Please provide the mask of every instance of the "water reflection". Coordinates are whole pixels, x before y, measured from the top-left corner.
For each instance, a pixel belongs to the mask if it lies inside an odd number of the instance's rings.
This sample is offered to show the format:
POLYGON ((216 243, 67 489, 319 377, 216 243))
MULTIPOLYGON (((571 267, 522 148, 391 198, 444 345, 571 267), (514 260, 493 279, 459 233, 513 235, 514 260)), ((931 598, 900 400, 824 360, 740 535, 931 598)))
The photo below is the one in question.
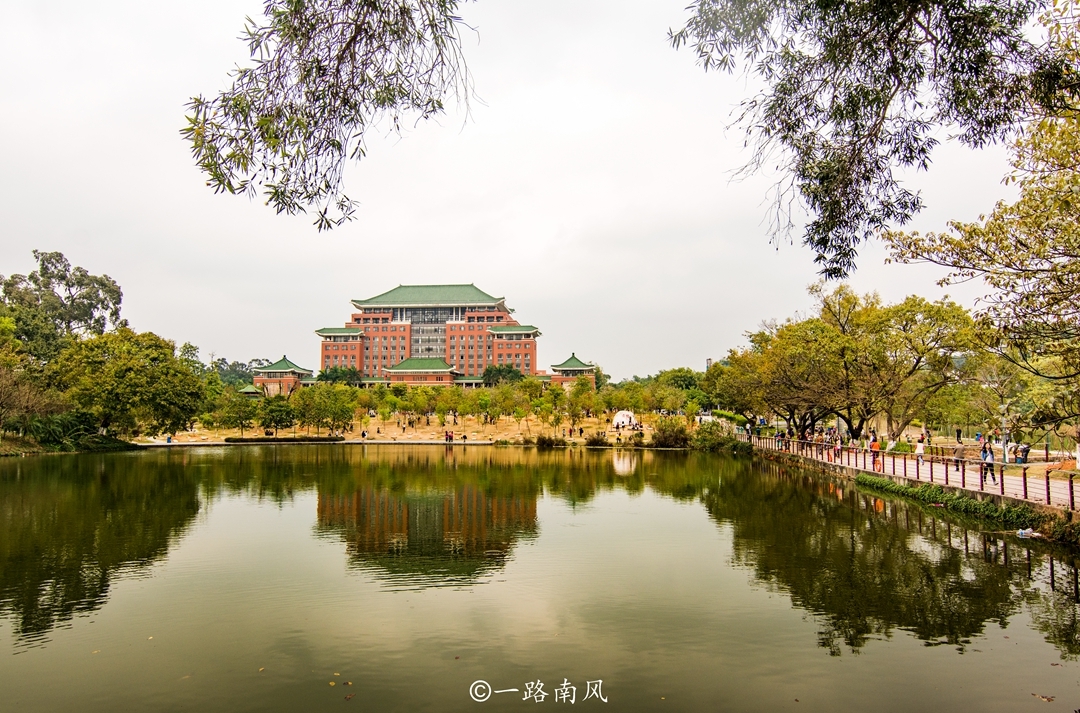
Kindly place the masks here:
MULTIPOLYGON (((0 614, 10 617, 20 641, 33 641, 74 616, 103 607, 112 581, 123 572, 139 573, 164 556, 205 507, 226 496, 286 504, 298 493, 317 492, 314 534, 342 544, 353 566, 386 587, 475 586, 522 552, 519 545, 543 532, 537 514, 538 499, 546 496, 576 508, 606 491, 650 492, 701 506, 730 539, 733 564, 746 569, 753 583, 783 594, 819 622, 818 643, 833 656, 860 652, 872 642, 906 631, 928 645, 949 645, 964 653, 991 624, 1007 625, 1021 613, 1064 658, 1080 658, 1080 599, 1074 553, 982 530, 982 526, 926 507, 859 491, 847 482, 763 461, 734 460, 703 454, 618 451, 547 451, 494 448, 396 447, 228 448, 0 461, 0 614)), ((693 547, 696 543, 660 541, 675 536, 657 531, 657 546, 693 547)))
POLYGON ((137 571, 165 556, 171 542, 187 528, 201 508, 196 483, 182 467, 168 465, 147 468, 145 462, 130 456, 82 456, 20 461, 1 471, 0 484, 0 612, 12 616, 16 633, 24 643, 33 643, 54 627, 71 619, 77 613, 95 611, 105 603, 112 578, 122 571, 137 571))
POLYGON ((1062 556, 1070 562, 1066 567, 1075 581, 1077 570, 1072 555, 1045 546, 1024 544, 1001 533, 982 532, 978 524, 946 516, 920 505, 859 492, 848 483, 760 462, 752 473, 728 473, 702 500, 712 517, 733 527, 734 560, 752 570, 757 581, 790 596, 794 604, 817 615, 820 645, 831 654, 858 653, 871 639, 891 637, 895 629, 907 630, 929 645, 954 645, 961 653, 992 623, 1006 626, 1010 618, 1026 606, 1038 630, 1068 658, 1077 657, 1077 591, 1061 592, 1061 582, 1053 583, 1053 568, 1063 569, 1062 556))
POLYGON ((353 562, 395 586, 416 587, 470 584, 505 563, 516 541, 537 534, 536 493, 509 496, 493 495, 470 483, 449 491, 400 493, 363 486, 350 495, 320 493, 318 503, 318 528, 321 533, 338 535, 343 539, 353 562))

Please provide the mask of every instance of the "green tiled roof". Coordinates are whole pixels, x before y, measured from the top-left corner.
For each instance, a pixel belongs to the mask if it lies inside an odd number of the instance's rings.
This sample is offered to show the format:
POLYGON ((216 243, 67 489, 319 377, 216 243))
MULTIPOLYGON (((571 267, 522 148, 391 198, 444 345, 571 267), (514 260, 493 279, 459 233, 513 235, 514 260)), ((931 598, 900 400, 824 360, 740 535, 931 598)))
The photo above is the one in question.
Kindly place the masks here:
POLYGON ((596 367, 591 364, 584 363, 572 353, 571 357, 559 365, 554 365, 550 368, 558 370, 571 370, 592 369, 596 367))
POLYGON ((442 359, 436 358, 419 358, 415 357, 406 359, 398 364, 384 370, 395 372, 448 372, 454 368, 442 359))
POLYGON ((273 372, 296 372, 302 374, 312 375, 312 371, 298 366, 283 356, 280 360, 272 364, 263 367, 253 368, 254 373, 273 372))
POLYGON ((238 393, 247 394, 251 394, 262 395, 264 391, 250 384, 238 390, 238 393))
POLYGON ((484 377, 480 376, 458 376, 454 378, 454 382, 482 382, 484 377))
POLYGON ((363 334, 363 330, 361 328, 351 327, 327 327, 315 331, 316 335, 323 336, 348 335, 359 335, 363 334))
POLYGON ((403 285, 371 298, 351 301, 357 307, 398 307, 444 305, 496 305, 502 302, 504 298, 496 298, 471 285, 460 285, 403 285))
POLYGON ((538 332, 539 330, 535 326, 529 325, 515 325, 513 326, 497 326, 489 327, 488 331, 496 334, 507 333, 525 333, 538 332))

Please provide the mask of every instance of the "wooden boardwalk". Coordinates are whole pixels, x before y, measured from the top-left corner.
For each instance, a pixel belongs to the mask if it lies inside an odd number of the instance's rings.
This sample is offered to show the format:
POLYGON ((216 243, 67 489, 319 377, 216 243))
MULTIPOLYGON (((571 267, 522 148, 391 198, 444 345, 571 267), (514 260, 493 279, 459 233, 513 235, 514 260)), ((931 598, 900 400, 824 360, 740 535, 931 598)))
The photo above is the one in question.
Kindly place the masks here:
POLYGON ((885 475, 904 479, 912 484, 929 483, 957 488, 975 493, 981 492, 999 495, 1039 505, 1072 511, 1076 510, 1076 491, 1073 474, 1061 471, 1031 474, 1028 465, 995 463, 992 467, 977 460, 957 460, 949 456, 925 454, 921 461, 913 454, 897 454, 879 453, 876 460, 871 450, 844 445, 838 449, 833 445, 760 436, 739 435, 742 440, 748 440, 758 449, 796 455, 814 461, 842 466, 874 475, 885 475))

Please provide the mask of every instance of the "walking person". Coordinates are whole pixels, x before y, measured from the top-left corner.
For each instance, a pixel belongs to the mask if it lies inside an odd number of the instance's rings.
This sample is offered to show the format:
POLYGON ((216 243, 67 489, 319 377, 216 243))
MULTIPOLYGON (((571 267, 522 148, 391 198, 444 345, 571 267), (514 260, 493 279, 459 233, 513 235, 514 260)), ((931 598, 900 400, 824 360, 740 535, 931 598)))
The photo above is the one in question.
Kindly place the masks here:
POLYGON ((925 451, 925 439, 921 434, 916 443, 914 452, 917 459, 918 466, 922 467, 925 451))
POLYGON ((961 464, 965 457, 965 447, 962 441, 958 438, 956 443, 953 448, 954 471, 960 472, 961 464))
MULTIPOLYGON (((873 435, 869 447, 871 452, 872 470, 876 472, 878 471, 878 463, 880 452, 880 443, 876 435, 873 435)), ((883 469, 883 462, 882 464, 882 471, 883 469)))
POLYGON ((992 483, 997 484, 994 468, 995 459, 992 446, 987 442, 983 444, 983 447, 981 454, 983 471, 982 480, 985 483, 987 471, 989 473, 992 483))

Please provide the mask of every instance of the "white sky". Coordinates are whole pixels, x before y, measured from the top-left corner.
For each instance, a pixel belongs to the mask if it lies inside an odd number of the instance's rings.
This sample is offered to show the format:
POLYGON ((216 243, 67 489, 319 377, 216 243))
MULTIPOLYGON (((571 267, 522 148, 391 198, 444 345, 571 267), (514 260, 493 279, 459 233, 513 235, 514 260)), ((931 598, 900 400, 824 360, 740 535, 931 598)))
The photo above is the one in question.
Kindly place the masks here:
MULTIPOLYGON (((731 174, 749 158, 739 129, 726 130, 737 102, 751 91, 743 77, 703 73, 689 51, 669 48, 665 32, 684 20, 686 0, 551 0, 542 4, 486 0, 463 6, 463 16, 480 34, 467 38, 466 52, 480 98, 466 120, 460 111, 397 136, 371 136, 368 159, 347 169, 347 193, 362 201, 358 220, 328 234, 317 234, 307 217, 280 217, 257 201, 214 194, 206 187, 179 135, 187 99, 226 87, 228 70, 246 57, 239 35, 245 16, 259 16, 261 3, 250 0, 193 0, 180 4, 125 1, 27 3, 5 0, 0 33, 0 274, 33 270, 31 249, 60 250, 75 264, 112 276, 124 288, 124 314, 138 331, 149 330, 234 360, 287 355, 302 366, 317 367, 319 326, 341 326, 351 313, 350 299, 369 297, 400 284, 471 282, 506 301, 520 321, 540 327, 540 366, 559 363, 573 351, 619 378, 682 365, 703 370, 706 357, 720 358, 761 322, 811 308, 805 288, 817 279, 811 253, 797 244, 776 247, 769 242, 767 192, 776 176, 733 182, 731 174)), ((932 171, 909 177, 929 205, 912 227, 937 230, 949 219, 973 219, 1011 192, 999 182, 1006 169, 1004 148, 975 153, 948 144, 937 151, 932 171)), ((851 283, 860 291, 878 290, 889 302, 915 292, 936 299, 938 269, 884 264, 881 246, 869 246, 851 283)), ((952 289, 951 295, 970 305, 977 291, 952 289)))

